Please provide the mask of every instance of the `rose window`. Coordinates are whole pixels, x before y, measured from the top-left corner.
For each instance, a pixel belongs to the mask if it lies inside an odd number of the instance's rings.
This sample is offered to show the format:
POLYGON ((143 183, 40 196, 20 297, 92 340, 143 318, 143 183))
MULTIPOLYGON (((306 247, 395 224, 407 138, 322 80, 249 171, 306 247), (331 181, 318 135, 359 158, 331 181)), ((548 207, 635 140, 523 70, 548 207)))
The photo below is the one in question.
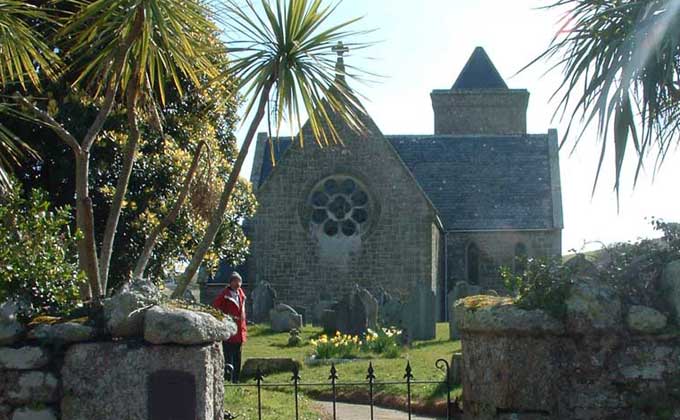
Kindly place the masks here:
POLYGON ((350 237, 362 233, 368 220, 369 212, 369 196, 361 186, 352 178, 336 176, 326 179, 315 188, 310 197, 310 204, 312 208, 311 221, 312 225, 329 237, 336 237, 340 235, 350 237))

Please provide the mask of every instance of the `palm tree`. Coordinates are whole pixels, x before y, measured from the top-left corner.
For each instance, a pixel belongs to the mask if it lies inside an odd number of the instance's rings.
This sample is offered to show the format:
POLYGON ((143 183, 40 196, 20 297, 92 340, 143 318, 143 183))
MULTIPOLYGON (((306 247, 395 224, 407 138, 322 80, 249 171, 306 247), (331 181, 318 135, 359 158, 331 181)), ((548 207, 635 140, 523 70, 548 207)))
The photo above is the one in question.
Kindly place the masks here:
MULTIPOLYGON (((230 43, 232 53, 243 54, 234 60, 232 70, 239 79, 247 101, 244 120, 255 110, 241 149, 223 189, 218 206, 214 212, 204 237, 179 281, 172 297, 181 297, 192 280, 217 233, 250 146, 270 100, 275 102, 275 123, 278 130, 285 119, 297 126, 299 142, 304 142, 301 126, 301 115, 303 111, 307 114, 312 135, 320 145, 341 143, 333 116, 353 130, 362 130, 365 111, 354 92, 348 86, 345 78, 360 78, 363 72, 350 66, 348 70, 336 69, 336 54, 333 49, 338 42, 363 33, 348 29, 358 18, 325 28, 338 5, 325 5, 322 0, 262 0, 260 12, 251 0, 247 0, 245 6, 229 1, 226 8, 230 32, 236 39, 230 43)), ((362 43, 347 43, 354 50, 367 46, 362 43)))
MULTIPOLYGON (((563 114, 571 108, 566 139, 574 122, 584 122, 583 129, 596 120, 599 138, 603 139, 594 190, 612 134, 613 140, 615 168, 615 191, 619 193, 621 170, 630 139, 639 157, 635 177, 635 181, 650 151, 656 150, 655 171, 663 161, 672 145, 678 144, 680 132, 680 0, 559 0, 547 7, 565 9, 562 26, 548 49, 529 65, 545 58, 557 58, 557 63, 553 68, 563 68, 563 80, 555 95, 562 95, 557 112, 563 114)), ((575 143, 575 148, 583 134, 582 130, 575 143)))
POLYGON ((99 106, 98 114, 82 139, 77 139, 48 114, 22 97, 17 98, 55 132, 73 150, 76 166, 76 223, 83 235, 79 243, 79 260, 94 297, 106 294, 109 265, 118 222, 141 135, 139 125, 141 101, 152 110, 148 113, 152 118, 157 115, 155 97, 164 102, 164 85, 171 84, 182 93, 182 79, 190 80, 195 86, 206 86, 205 80, 217 80, 220 75, 220 66, 211 58, 220 52, 221 44, 215 40, 217 11, 202 0, 72 0, 78 9, 67 16, 59 33, 58 41, 64 48, 64 59, 71 69, 78 69, 74 85, 89 92, 99 106), (123 164, 105 228, 99 256, 96 247, 95 232, 88 180, 91 149, 101 132, 105 122, 117 103, 125 106, 130 131, 122 160, 123 164))
MULTIPOLYGON (((59 58, 48 45, 39 32, 31 26, 50 20, 48 16, 43 10, 23 1, 9 0, 0 0, 0 92, 6 94, 9 89, 26 89, 31 86, 37 88, 41 87, 41 77, 54 78, 58 71, 60 63, 59 58)), ((0 191, 4 191, 9 185, 9 176, 12 166, 18 164, 21 158, 28 156, 35 157, 35 152, 25 143, 0 123, 0 191)), ((5 113, 22 118, 26 117, 2 98, 0 102, 0 113, 5 113)))

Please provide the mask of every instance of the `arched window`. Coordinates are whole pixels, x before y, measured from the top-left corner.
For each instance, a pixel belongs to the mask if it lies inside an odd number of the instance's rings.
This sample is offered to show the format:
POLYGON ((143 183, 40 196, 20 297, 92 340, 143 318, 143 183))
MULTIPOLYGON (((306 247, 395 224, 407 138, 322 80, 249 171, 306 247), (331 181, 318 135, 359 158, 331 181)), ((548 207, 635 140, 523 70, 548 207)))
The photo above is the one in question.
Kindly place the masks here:
POLYGON ((514 264, 514 270, 516 274, 521 274, 525 271, 528 255, 527 248, 525 244, 520 242, 515 245, 514 264))
POLYGON ((474 243, 470 243, 467 248, 466 253, 466 259, 467 279, 468 283, 473 284, 479 284, 480 262, 480 252, 478 246, 474 243))

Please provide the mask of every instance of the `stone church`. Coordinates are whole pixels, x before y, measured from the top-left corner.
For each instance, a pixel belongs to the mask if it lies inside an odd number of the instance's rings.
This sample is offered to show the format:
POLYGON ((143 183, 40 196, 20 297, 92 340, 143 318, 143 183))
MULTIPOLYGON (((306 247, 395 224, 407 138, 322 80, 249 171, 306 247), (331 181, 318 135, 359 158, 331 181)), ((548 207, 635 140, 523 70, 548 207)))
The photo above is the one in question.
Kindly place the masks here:
POLYGON ((292 138, 280 138, 270 143, 265 133, 258 136, 251 181, 260 206, 248 229, 252 244, 246 279, 247 283, 271 282, 280 300, 308 313, 317 301, 340 297, 356 283, 375 293, 381 290, 404 298, 417 288, 429 288, 437 295, 437 314, 442 314, 447 292, 460 279, 502 292, 498 269, 502 265, 513 267, 516 256, 561 255, 562 210, 557 131, 540 134, 527 134, 526 121, 529 91, 509 88, 483 49, 477 47, 450 89, 436 89, 430 93, 434 115, 434 134, 383 135, 368 116, 369 134, 362 135, 346 130, 342 131, 344 146, 320 147, 310 140, 302 147, 292 138))

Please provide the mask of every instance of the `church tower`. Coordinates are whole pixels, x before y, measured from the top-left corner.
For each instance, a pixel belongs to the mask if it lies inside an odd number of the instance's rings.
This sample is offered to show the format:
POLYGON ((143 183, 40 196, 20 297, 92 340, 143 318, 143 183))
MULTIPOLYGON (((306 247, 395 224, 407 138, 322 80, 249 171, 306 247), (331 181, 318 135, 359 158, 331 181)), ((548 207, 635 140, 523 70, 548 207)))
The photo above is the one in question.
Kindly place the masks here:
POLYGON ((433 90, 431 96, 434 115, 435 135, 522 135, 527 133, 526 120, 529 92, 524 89, 509 89, 483 48, 477 46, 451 89, 433 90))

